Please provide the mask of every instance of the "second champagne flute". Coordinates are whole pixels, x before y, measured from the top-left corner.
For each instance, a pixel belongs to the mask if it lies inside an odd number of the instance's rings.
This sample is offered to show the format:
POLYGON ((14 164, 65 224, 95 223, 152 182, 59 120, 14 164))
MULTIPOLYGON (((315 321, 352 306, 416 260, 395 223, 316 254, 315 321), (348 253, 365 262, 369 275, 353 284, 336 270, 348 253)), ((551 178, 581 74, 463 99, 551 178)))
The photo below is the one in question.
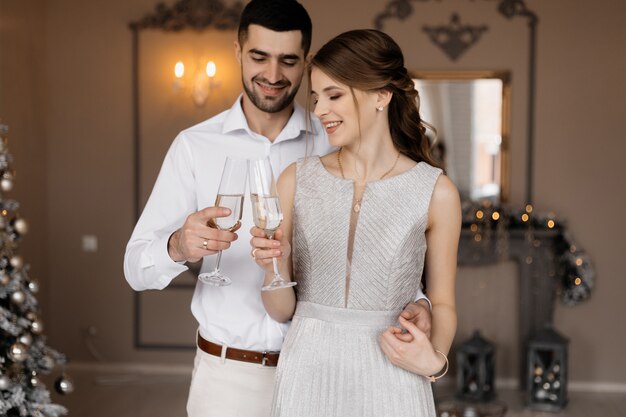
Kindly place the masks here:
MULTIPOLYGON (((269 239, 273 239, 274 234, 282 222, 283 218, 275 180, 273 175, 269 157, 261 160, 249 160, 249 182, 254 223, 256 227, 263 229, 269 239)), ((272 281, 267 285, 262 287, 262 291, 267 291, 295 286, 296 282, 285 281, 279 273, 277 259, 272 257, 274 273, 272 281)))
MULTIPOLYGON (((247 160, 227 157, 222 174, 217 196, 215 202, 215 207, 224 207, 230 209, 230 215, 225 217, 218 217, 210 220, 209 226, 222 230, 234 231, 239 227, 242 215, 243 203, 247 174, 247 160)), ((231 279, 222 273, 219 268, 222 251, 218 251, 215 267, 213 271, 199 274, 198 279, 204 283, 216 286, 226 286, 231 284, 231 279)))

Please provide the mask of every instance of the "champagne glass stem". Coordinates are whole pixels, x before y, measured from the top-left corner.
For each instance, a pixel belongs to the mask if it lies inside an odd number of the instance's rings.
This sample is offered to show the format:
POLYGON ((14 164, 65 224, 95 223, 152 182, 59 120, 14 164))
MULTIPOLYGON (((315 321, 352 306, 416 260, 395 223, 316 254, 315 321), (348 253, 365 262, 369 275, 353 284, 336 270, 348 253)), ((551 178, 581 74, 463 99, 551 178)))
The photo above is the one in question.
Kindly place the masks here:
MULTIPOLYGON (((294 282, 288 282, 283 279, 279 272, 278 265, 278 261, 277 257, 272 257, 272 261, 273 265, 274 275, 271 282, 267 285, 262 287, 262 291, 269 291, 281 288, 289 288, 297 284, 294 282)), ((269 233, 265 232, 269 239, 273 239, 274 232, 269 233)))
MULTIPOLYGON (((282 279, 278 269, 278 261, 276 257, 272 257, 272 260, 274 272, 274 276, 273 280, 277 280, 282 279)), ((272 233, 268 233, 268 238, 271 240, 273 240, 274 232, 270 232, 272 233)))
POLYGON ((219 267, 222 254, 222 251, 220 250, 217 255, 214 271, 217 272, 219 272, 219 267))
POLYGON ((275 279, 282 279, 282 278, 278 270, 278 262, 276 257, 273 257, 273 264, 275 279))

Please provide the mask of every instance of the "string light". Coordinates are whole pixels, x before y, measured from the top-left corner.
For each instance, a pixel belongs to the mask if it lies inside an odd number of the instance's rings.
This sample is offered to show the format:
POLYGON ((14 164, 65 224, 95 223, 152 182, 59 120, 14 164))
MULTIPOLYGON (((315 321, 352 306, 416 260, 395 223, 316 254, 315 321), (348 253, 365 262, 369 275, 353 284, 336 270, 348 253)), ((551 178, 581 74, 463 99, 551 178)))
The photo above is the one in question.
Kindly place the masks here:
MULTIPOLYGON (((562 288, 557 288, 557 293, 562 302, 567 305, 576 305, 588 299, 594 286, 594 272, 592 264, 585 255, 570 238, 567 232, 567 228, 557 219, 556 214, 552 212, 534 214, 534 206, 529 203, 516 210, 487 201, 463 205, 463 227, 472 233, 469 238, 477 247, 488 245, 491 241, 490 237, 492 232, 497 234, 496 246, 495 250, 501 254, 507 254, 509 243, 509 230, 520 229, 525 230, 525 238, 529 251, 521 261, 529 265, 536 264, 534 256, 538 256, 537 260, 543 260, 543 256, 552 256, 560 268, 558 273, 553 267, 547 272, 550 277, 561 275, 568 278, 560 281, 562 288), (550 231, 546 241, 535 238, 533 233, 538 230, 550 231), (554 253, 547 254, 546 250, 554 253), (533 252, 540 248, 540 252, 533 252)), ((484 254, 476 252, 474 257, 477 261, 484 254)), ((485 252, 491 248, 485 247, 485 252)))

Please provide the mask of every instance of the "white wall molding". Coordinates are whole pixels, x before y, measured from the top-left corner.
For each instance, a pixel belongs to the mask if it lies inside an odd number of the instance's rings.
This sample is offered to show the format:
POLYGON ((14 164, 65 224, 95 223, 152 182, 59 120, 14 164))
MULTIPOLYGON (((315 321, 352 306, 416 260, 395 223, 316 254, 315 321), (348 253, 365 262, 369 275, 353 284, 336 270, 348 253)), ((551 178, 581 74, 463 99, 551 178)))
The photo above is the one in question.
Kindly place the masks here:
MULTIPOLYGON (((568 392, 587 392, 610 393, 626 393, 626 383, 591 381, 568 381, 568 392)), ((514 378, 496 379, 496 390, 501 389, 519 389, 519 381, 514 378)))
MULTIPOLYGON (((110 363, 79 362, 68 364, 68 371, 87 372, 95 372, 97 381, 104 384, 109 383, 138 382, 140 376, 165 377, 177 377, 176 380, 181 380, 178 377, 190 378, 193 369, 191 365, 181 364, 122 363, 110 363)), ((568 392, 626 393, 626 383, 593 381, 568 381, 568 392)), ((496 379, 496 389, 518 389, 519 381, 515 378, 496 379)), ((452 375, 441 381, 441 386, 452 387, 456 382, 452 375)), ((164 382, 164 378, 152 378, 148 381, 164 382)))

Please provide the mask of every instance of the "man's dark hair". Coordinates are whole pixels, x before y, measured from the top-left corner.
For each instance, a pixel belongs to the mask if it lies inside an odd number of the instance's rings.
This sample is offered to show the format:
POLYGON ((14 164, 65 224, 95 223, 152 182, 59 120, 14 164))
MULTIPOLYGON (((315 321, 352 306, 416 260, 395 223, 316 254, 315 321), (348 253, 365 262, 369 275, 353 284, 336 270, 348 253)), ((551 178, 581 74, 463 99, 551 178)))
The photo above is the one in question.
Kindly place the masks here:
POLYGON ((300 31, 302 35, 302 47, 306 56, 310 50, 312 34, 312 25, 310 17, 305 9, 300 3, 295 0, 252 0, 245 7, 241 15, 238 32, 239 45, 243 45, 247 39, 249 25, 254 24, 258 25, 276 32, 282 32, 296 30, 300 31))

